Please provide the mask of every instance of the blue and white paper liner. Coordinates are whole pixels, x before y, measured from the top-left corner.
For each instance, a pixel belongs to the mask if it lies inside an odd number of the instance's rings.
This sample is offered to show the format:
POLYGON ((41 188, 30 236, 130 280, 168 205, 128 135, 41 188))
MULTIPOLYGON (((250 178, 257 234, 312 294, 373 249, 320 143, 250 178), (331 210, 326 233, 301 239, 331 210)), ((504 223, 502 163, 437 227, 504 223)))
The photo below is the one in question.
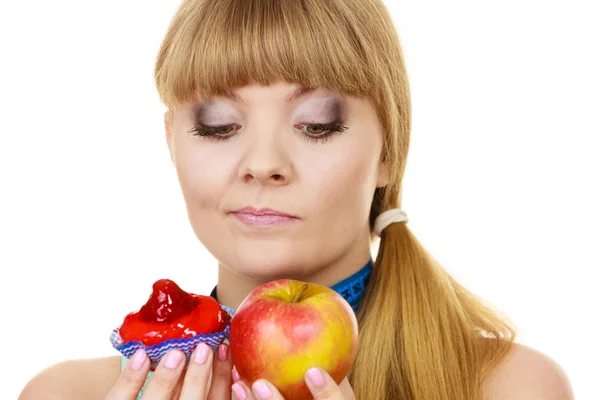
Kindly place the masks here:
MULTIPOLYGON (((193 337, 180 339, 170 339, 148 347, 139 341, 132 341, 124 344, 121 338, 117 328, 112 331, 110 338, 111 345, 128 359, 139 349, 144 349, 151 361, 151 369, 154 370, 163 356, 171 349, 178 349, 184 352, 188 360, 192 353, 199 343, 204 342, 214 351, 220 344, 229 339, 230 323, 223 331, 210 334, 201 333, 193 337)), ((227 306, 221 305, 221 308, 227 312, 233 318, 235 311, 227 306)))

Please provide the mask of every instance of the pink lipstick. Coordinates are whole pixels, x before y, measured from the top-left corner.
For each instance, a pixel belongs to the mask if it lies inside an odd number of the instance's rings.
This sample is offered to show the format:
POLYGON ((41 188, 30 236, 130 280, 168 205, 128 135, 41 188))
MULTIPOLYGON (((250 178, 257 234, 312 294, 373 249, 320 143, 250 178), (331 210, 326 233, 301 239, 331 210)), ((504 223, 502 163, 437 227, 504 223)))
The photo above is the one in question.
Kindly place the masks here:
POLYGON ((267 208, 258 209, 251 207, 245 207, 232 213, 237 219, 247 225, 257 227, 255 226, 263 227, 276 226, 300 221, 298 217, 284 212, 267 208))

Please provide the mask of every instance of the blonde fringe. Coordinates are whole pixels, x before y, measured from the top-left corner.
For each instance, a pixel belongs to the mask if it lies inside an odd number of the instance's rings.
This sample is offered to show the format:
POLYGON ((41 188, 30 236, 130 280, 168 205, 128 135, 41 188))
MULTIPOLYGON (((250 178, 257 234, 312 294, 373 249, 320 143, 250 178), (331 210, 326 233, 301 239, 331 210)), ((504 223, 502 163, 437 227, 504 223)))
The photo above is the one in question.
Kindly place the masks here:
MULTIPOLYGON (((379 117, 384 135, 383 161, 390 167, 391 184, 375 192, 370 219, 371 227, 378 212, 401 205, 401 185, 410 143, 411 109, 409 84, 399 39, 387 10, 380 0, 184 0, 172 20, 158 54, 155 69, 155 81, 161 100, 171 110, 189 102, 227 93, 251 83, 266 85, 282 81, 330 89, 352 96, 369 98, 379 117)), ((358 400, 471 400, 477 398, 482 382, 506 356, 516 333, 509 321, 459 284, 427 253, 405 224, 392 224, 384 232, 365 299, 358 314, 361 346, 349 378, 358 400)))

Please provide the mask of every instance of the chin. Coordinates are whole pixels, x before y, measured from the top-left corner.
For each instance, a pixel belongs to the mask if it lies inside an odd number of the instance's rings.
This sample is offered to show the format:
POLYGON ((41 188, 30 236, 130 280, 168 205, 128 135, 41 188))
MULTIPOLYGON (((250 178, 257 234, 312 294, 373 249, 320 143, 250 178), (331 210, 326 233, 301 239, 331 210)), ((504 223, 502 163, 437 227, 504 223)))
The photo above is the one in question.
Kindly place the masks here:
POLYGON ((250 278, 264 281, 268 281, 285 278, 299 278, 312 272, 311 269, 317 269, 309 252, 300 251, 297 247, 271 243, 262 245, 250 244, 240 245, 236 246, 236 252, 227 254, 229 255, 223 259, 225 265, 236 273, 250 278))

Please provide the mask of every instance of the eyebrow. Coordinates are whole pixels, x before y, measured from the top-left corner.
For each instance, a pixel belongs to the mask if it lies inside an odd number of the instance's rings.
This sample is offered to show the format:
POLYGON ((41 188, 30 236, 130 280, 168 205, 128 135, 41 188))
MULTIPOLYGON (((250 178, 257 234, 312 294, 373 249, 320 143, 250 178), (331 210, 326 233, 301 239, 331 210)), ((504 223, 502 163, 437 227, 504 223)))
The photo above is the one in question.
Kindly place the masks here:
MULTIPOLYGON (((289 95, 287 96, 286 101, 289 102, 293 101, 309 93, 316 91, 316 88, 313 88, 305 86, 301 86, 295 90, 289 95)), ((223 93, 222 96, 230 99, 236 102, 246 105, 245 101, 235 93, 223 93)))

